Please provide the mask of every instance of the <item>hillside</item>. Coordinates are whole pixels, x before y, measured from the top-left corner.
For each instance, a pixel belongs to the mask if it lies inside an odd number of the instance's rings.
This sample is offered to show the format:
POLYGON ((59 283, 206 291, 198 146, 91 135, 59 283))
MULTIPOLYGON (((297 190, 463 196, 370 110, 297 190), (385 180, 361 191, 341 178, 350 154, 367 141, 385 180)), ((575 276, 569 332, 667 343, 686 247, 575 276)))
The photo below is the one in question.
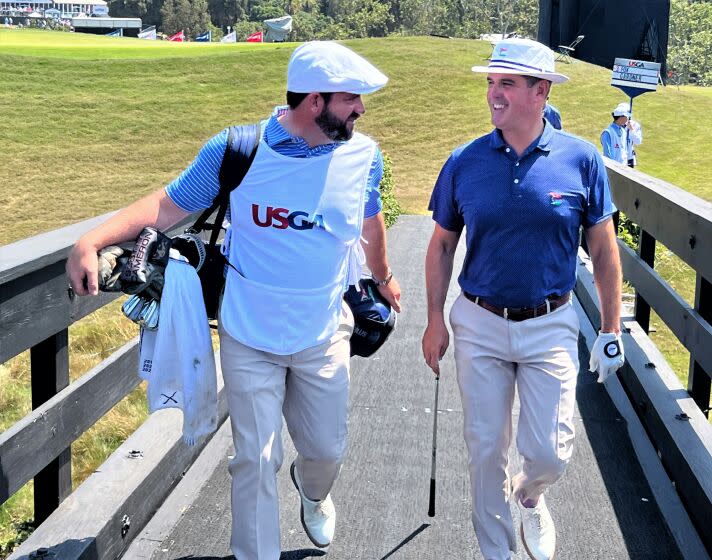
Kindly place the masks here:
MULTIPOLYGON (((294 44, 181 44, 0 28, 0 194, 3 201, 0 240, 3 244, 113 210, 167 183, 190 162, 205 140, 228 124, 255 121, 268 115, 275 105, 284 103, 285 67, 294 44)), ((425 37, 394 37, 345 42, 370 59, 391 77, 388 87, 365 99, 368 110, 358 127, 378 139, 393 161, 397 195, 406 212, 425 213, 431 187, 444 160, 455 146, 490 130, 484 78, 470 73, 471 65, 484 63, 491 47, 486 42, 425 37)), ((712 145, 708 128, 712 106, 712 88, 670 87, 635 99, 634 110, 644 127, 644 142, 639 151, 640 168, 712 201, 712 187, 703 168, 712 145)), ((558 67, 573 80, 554 89, 551 101, 561 110, 565 128, 598 144, 599 133, 609 122, 611 109, 625 97, 609 85, 610 70, 579 62, 558 67)), ((134 392, 73 445, 72 471, 75 485, 85 479, 147 415, 143 391, 134 392)), ((77 378, 136 334, 136 326, 124 319, 115 304, 70 327, 71 378, 77 378)), ((30 410, 29 356, 27 352, 0 367, 0 426, 10 426, 30 410)), ((33 491, 31 482, 0 508, 0 558, 30 531, 33 491)), ((656 267, 690 301, 696 277, 660 247, 656 267)), ((685 384, 689 357, 654 315, 654 339, 685 384)))
MULTIPOLYGON (((283 103, 286 64, 294 44, 178 44, 26 30, 0 29, 0 109, 0 136, 3 147, 0 187, 6 219, 0 225, 0 239, 5 243, 114 209, 166 183, 190 162, 204 141, 227 124, 256 120, 269 114, 275 105, 283 103)), ((391 78, 389 86, 367 98, 367 114, 359 123, 360 129, 376 137, 393 160, 397 194, 407 213, 425 212, 430 188, 451 148, 490 129, 488 112, 484 98, 485 80, 470 73, 469 67, 486 59, 491 45, 478 41, 424 37, 391 37, 346 41, 348 45, 369 58, 391 78)), ((712 200, 712 188, 702 167, 712 148, 707 125, 712 109, 712 95, 705 89, 668 87, 635 99, 635 117, 644 124, 644 142, 639 151, 640 169, 712 200)), ((610 70, 579 62, 558 67, 572 78, 571 83, 555 87, 551 101, 561 110, 565 128, 596 143, 601 130, 609 123, 611 108, 625 97, 609 85, 610 70)))

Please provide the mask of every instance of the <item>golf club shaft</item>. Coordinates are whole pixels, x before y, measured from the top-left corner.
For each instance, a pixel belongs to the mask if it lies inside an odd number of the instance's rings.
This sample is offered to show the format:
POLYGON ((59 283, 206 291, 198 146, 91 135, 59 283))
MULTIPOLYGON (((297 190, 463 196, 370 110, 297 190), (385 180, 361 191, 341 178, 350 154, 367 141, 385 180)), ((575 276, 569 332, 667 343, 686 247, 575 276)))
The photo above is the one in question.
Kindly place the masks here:
POLYGON ((428 517, 434 517, 435 513, 436 464, 437 436, 438 397, 439 395, 439 373, 435 379, 435 402, 433 412, 434 416, 433 427, 432 454, 430 487, 428 517))

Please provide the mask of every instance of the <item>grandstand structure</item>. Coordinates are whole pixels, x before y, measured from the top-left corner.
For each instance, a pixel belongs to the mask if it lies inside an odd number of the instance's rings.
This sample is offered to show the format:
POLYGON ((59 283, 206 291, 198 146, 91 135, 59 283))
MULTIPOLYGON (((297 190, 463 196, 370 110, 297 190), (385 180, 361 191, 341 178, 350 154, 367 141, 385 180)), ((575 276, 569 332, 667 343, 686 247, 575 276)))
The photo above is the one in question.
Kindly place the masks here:
POLYGON ((38 0, 32 0, 28 1, 0 1, 0 10, 16 13, 14 15, 20 16, 32 13, 36 13, 43 15, 47 10, 51 10, 50 15, 59 12, 59 17, 67 19, 74 17, 99 16, 104 16, 108 15, 108 6, 106 0, 82 0, 75 2, 68 1, 38 0))
POLYGON ((118 33, 118 35, 137 37, 142 27, 142 20, 138 18, 117 18, 109 16, 109 9, 106 0, 80 0, 76 1, 66 0, 44 0, 12 1, 0 0, 0 16, 11 18, 15 21, 7 21, 20 26, 44 28, 53 28, 58 25, 68 27, 77 32, 100 34, 118 33))

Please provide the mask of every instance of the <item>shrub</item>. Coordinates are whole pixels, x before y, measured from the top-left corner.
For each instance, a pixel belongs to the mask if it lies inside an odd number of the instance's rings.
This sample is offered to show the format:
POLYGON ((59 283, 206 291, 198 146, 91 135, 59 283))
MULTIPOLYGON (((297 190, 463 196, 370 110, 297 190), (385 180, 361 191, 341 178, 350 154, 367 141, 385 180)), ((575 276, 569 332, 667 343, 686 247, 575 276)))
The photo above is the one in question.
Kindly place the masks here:
POLYGON ((401 207, 395 196, 394 189, 394 184, 392 172, 392 163, 390 157, 384 153, 383 156, 383 176, 380 185, 380 191, 383 204, 383 211, 385 222, 387 228, 394 224, 402 211, 401 207))
POLYGON ((638 246, 640 233, 640 227, 629 219, 622 211, 620 214, 618 225, 618 237, 624 241, 628 246, 634 250, 636 250, 638 246))

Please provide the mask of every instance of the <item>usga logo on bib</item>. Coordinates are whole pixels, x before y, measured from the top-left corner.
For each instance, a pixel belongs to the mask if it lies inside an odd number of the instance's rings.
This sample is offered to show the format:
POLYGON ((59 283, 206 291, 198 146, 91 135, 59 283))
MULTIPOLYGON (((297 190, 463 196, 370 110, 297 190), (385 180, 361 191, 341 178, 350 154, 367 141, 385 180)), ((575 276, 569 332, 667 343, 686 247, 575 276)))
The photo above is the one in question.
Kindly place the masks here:
POLYGON ((308 221, 309 213, 302 211, 291 211, 286 208, 268 206, 262 209, 256 204, 252 204, 252 219, 256 226, 263 227, 272 227, 278 229, 308 230, 315 227, 320 228, 324 228, 323 219, 323 215, 316 215, 313 221, 308 221))

